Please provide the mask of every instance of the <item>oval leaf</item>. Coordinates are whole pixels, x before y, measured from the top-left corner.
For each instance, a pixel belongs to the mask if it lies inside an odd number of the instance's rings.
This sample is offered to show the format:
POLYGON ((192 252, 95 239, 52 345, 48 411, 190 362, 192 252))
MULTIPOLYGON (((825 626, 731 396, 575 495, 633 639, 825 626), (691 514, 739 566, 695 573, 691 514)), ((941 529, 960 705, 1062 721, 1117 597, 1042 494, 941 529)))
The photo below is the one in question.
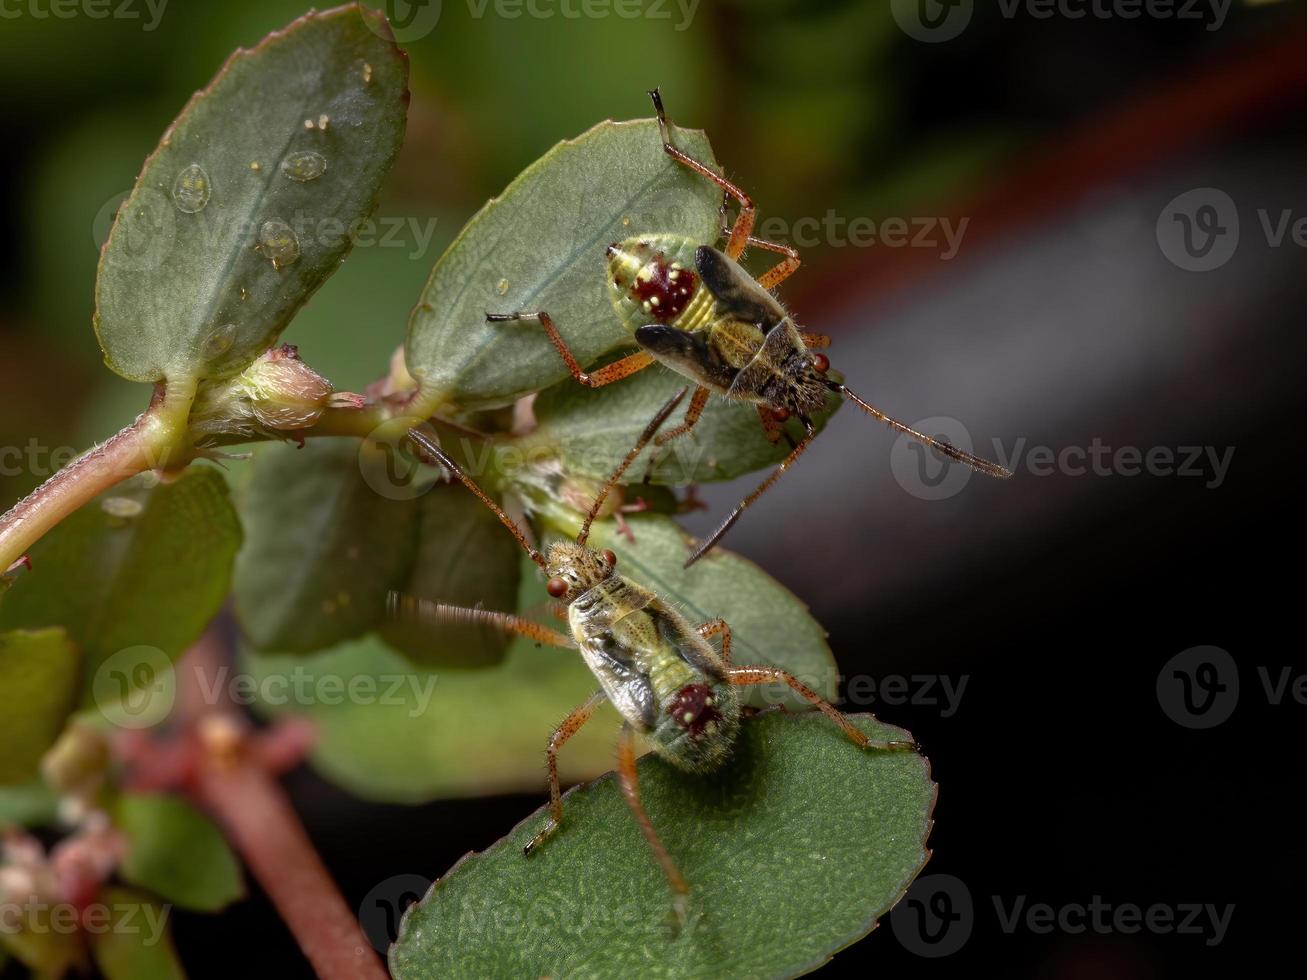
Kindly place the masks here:
MULTIPOLYGON (((419 499, 418 542, 412 573, 400 591, 407 595, 456 605, 477 606, 494 610, 511 610, 517 600, 522 553, 515 540, 505 532, 495 515, 461 485, 435 485, 419 499)), ((506 633, 472 626, 446 625, 433 629, 409 622, 391 621, 382 625, 382 635, 390 645, 418 663, 470 667, 501 662, 512 638, 506 633)))
POLYGON ((92 954, 100 971, 107 980, 185 980, 186 975, 177 954, 168 924, 169 910, 139 891, 113 886, 101 890, 96 904, 107 908, 111 914, 103 929, 88 930, 92 954))
MULTIPOLYGON (((720 190, 666 156, 653 119, 621 123, 603 122, 574 140, 560 143, 520 174, 501 195, 481 208, 437 263, 409 322, 406 355, 410 372, 421 382, 422 404, 433 409, 451 401, 463 406, 496 406, 569 377, 566 368, 538 326, 531 323, 487 324, 485 313, 547 310, 583 366, 615 348, 634 348, 634 342, 617 319, 606 292, 604 250, 609 243, 644 231, 678 233, 710 244, 719 236, 720 190)), ((675 139, 683 149, 712 166, 711 148, 701 131, 678 130, 675 139)))
POLYGON ((19 577, 0 604, 0 628, 63 626, 84 654, 83 704, 91 704, 96 671, 114 654, 132 648, 153 647, 168 659, 174 659, 196 639, 225 600, 241 533, 223 476, 210 466, 190 466, 177 478, 150 488, 152 473, 135 478, 93 504, 79 509, 38 542, 31 551, 32 571, 19 577))
MULTIPOLYGON (((810 971, 868 932, 899 899, 925 862, 935 791, 926 760, 910 751, 871 752, 854 747, 825 717, 770 713, 745 721, 737 750, 727 768, 709 777, 683 774, 651 755, 639 762, 641 797, 655 828, 692 888, 688 921, 675 938, 668 928, 671 894, 611 775, 565 795, 563 829, 528 860, 521 849, 546 820, 544 807, 483 853, 468 855, 407 912, 389 961, 398 980, 456 976, 789 977, 810 971)), ((901 732, 861 714, 854 723, 874 738, 903 737, 901 732)))
POLYGON ((219 830, 210 820, 181 798, 160 794, 133 794, 120 796, 114 807, 113 822, 127 839, 127 852, 120 866, 120 873, 125 880, 150 890, 166 900, 182 907, 203 911, 218 911, 244 895, 240 866, 219 830))
MULTIPOLYGON (((0 633, 0 747, 0 786, 27 781, 38 773, 41 757, 57 738, 74 706, 78 687, 79 652, 62 628, 49 628, 37 630, 17 630, 0 633)), ((11 807, 0 805, 0 823, 4 822, 4 812, 11 807)))
MULTIPOLYGON (((528 458, 548 450, 559 457, 569 474, 604 480, 669 398, 688 383, 681 375, 656 367, 595 391, 569 379, 542 392, 533 404, 538 427, 516 441, 528 458)), ((696 427, 661 450, 652 449, 625 474, 626 483, 640 482, 648 474, 652 483, 674 486, 728 480, 762 467, 779 463, 791 450, 787 441, 768 442, 753 406, 712 397, 696 427), (649 470, 651 454, 656 454, 657 464, 649 470)), ((812 417, 820 431, 842 401, 834 394, 830 395, 826 410, 812 417)), ((795 419, 786 425, 796 442, 803 434, 802 425, 795 419)), ((683 414, 683 407, 664 424, 667 429, 679 422, 683 414)))
POLYGON ((363 477, 359 452, 381 452, 344 438, 316 440, 299 449, 289 445, 263 446, 256 455, 250 482, 241 495, 241 513, 249 535, 237 561, 234 584, 237 614, 250 641, 259 649, 303 653, 329 647, 378 627, 384 618, 387 592, 405 582, 414 557, 418 517, 417 502, 408 495, 383 496, 363 477))
POLYGON ((380 185, 402 142, 407 104, 407 59, 393 42, 383 14, 354 5, 304 16, 249 51, 237 51, 206 89, 193 96, 147 161, 106 242, 99 265, 95 327, 110 368, 136 381, 233 375, 271 345, 293 315, 336 268, 351 246, 350 227, 372 211, 380 185))

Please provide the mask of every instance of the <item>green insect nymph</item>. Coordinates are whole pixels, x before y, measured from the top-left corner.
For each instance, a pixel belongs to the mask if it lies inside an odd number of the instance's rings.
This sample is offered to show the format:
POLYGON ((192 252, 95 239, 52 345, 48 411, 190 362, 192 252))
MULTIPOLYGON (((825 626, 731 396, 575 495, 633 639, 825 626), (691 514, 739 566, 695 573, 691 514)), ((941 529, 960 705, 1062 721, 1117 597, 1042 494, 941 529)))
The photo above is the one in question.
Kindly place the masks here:
POLYGON ((687 566, 705 554, 806 449, 817 433, 813 418, 833 392, 856 404, 864 412, 946 456, 993 477, 1008 477, 1012 474, 1002 467, 916 431, 875 408, 843 384, 827 376, 830 360, 815 349, 829 346, 829 337, 804 332, 770 291, 800 267, 800 257, 793 247, 752 237, 757 208, 742 189, 674 145, 659 93, 652 95, 665 154, 723 189, 723 251, 677 234, 646 234, 610 244, 606 249, 608 288, 614 309, 640 350, 591 372, 584 372, 546 311, 486 315, 491 322, 534 320, 540 324, 576 380, 593 388, 616 382, 658 362, 694 382, 695 390, 682 423, 657 436, 658 447, 693 430, 710 396, 754 404, 768 441, 790 438, 782 424, 795 417, 806 431, 782 462, 689 557, 687 566), (782 260, 755 279, 737 261, 750 246, 781 254, 782 260), (726 204, 731 198, 740 204, 734 225, 726 225, 726 204))
POLYGON ((546 591, 566 606, 567 634, 517 615, 392 595, 392 612, 438 623, 484 624, 552 646, 577 649, 598 681, 599 690, 561 722, 550 737, 547 754, 552 815, 526 846, 528 856, 558 829, 563 815, 557 765, 557 752, 603 701, 609 700, 625 720, 618 745, 617 770, 624 795, 675 896, 674 911, 683 920, 689 887, 640 804, 634 737, 638 733, 658 755, 681 770, 705 775, 718 769, 729 760, 742 722, 738 687, 783 682, 834 721, 857 746, 874 749, 915 748, 909 741, 872 741, 823 698, 783 670, 768 666, 747 667, 731 665, 731 628, 720 618, 696 627, 660 596, 618 573, 616 553, 587 547, 589 531, 608 494, 687 392, 685 388, 665 404, 597 494, 575 542, 553 542, 543 554, 532 546, 523 530, 423 431, 412 429, 408 435, 426 456, 439 462, 490 508, 547 576, 546 591), (721 636, 720 652, 708 642, 713 636, 721 636))

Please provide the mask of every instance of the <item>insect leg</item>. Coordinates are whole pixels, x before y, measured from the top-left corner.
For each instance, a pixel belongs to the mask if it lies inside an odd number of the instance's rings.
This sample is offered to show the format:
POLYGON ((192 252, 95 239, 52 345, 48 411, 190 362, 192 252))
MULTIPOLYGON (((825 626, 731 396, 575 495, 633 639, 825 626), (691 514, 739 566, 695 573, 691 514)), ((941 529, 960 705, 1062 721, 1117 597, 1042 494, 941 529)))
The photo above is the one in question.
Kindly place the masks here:
POLYGON ((643 351, 638 351, 591 373, 584 372, 575 357, 567 346, 548 313, 540 311, 535 313, 517 312, 506 314, 486 314, 487 321, 492 323, 533 320, 539 323, 576 381, 587 386, 597 388, 623 379, 654 363, 654 357, 643 351))
POLYGON ((775 418, 770 409, 762 405, 756 405, 757 411, 767 440, 773 445, 780 440, 783 430, 780 423, 775 418))
POLYGON ((560 749, 582 726, 606 697, 603 691, 598 691, 580 706, 572 711, 554 730, 548 743, 547 760, 549 779, 551 814, 547 825, 524 846, 523 853, 528 856, 558 829, 563 815, 557 763, 557 756, 560 749))
POLYGON ((746 245, 778 253, 786 257, 779 263, 759 276, 756 281, 765 289, 771 289, 789 277, 799 268, 801 261, 798 251, 790 246, 767 241, 750 236, 746 245))
POLYGON ((731 230, 725 251, 728 256, 734 259, 739 257, 747 246, 756 219, 756 208, 750 197, 741 188, 679 149, 671 141, 668 123, 659 90, 655 89, 648 93, 653 101, 657 117, 664 151, 676 160, 714 183, 739 202, 740 211, 731 230))
POLYGON ((486 625, 551 646, 574 649, 575 644, 571 637, 535 622, 516 615, 495 611, 451 605, 392 592, 388 595, 388 608, 392 617, 427 623, 441 623, 457 625, 486 625))
POLYGON ((816 431, 810 420, 804 419, 807 434, 793 448, 790 453, 766 479, 751 493, 741 501, 723 523, 715 530, 711 536, 703 541, 685 563, 685 567, 692 565, 717 543, 720 539, 733 525, 745 510, 776 482, 780 477, 803 453, 816 435, 816 431))
POLYGON ((729 625, 724 619, 718 618, 698 626, 698 631, 705 640, 719 633, 723 634, 722 638, 720 655, 728 666, 731 662, 732 633, 729 625))
POLYGON ((688 885, 658 836, 647 813, 641 804, 632 730, 629 724, 625 724, 619 736, 617 754, 618 772, 621 790, 637 824, 650 848, 661 867, 674 894, 674 910, 678 923, 684 922, 689 889, 688 885))
POLYGON ((728 675, 730 683, 737 686, 747 686, 766 683, 783 682, 837 724, 851 740, 860 747, 878 749, 916 748, 915 742, 904 740, 884 741, 870 739, 853 725, 846 716, 818 694, 810 689, 791 674, 778 668, 750 666, 731 669, 728 675))
MULTIPOLYGON (((699 421, 710 395, 709 389, 702 387, 697 387, 692 397, 682 423, 671 429, 660 433, 654 441, 655 446, 661 448, 671 441, 692 431, 699 421)), ((654 452, 651 456, 644 475, 643 482, 648 483, 657 465, 665 454, 654 452)))

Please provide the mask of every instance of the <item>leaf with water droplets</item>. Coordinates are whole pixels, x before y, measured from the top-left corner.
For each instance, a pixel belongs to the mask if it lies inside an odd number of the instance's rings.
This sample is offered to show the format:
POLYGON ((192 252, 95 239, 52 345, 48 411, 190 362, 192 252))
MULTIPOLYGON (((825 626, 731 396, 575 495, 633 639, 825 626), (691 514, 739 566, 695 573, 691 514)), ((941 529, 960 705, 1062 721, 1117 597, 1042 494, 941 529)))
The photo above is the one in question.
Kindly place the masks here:
MULTIPOLYGON (((774 712, 745 720, 734 755, 724 769, 708 775, 686 775, 650 754, 639 762, 640 798, 670 855, 690 885, 687 922, 675 937, 669 927, 671 893, 611 774, 565 795, 562 829, 527 859, 521 848, 546 821, 543 807, 483 852, 464 856, 406 915, 389 959, 396 980, 423 980, 446 976, 708 978, 790 977, 814 970, 844 947, 866 935, 905 892, 930 855, 926 847, 935 795, 927 761, 915 752, 861 750, 820 714, 796 717, 774 712)), ((875 739, 903 739, 906 733, 858 714, 853 724, 875 739)))
MULTIPOLYGON (((486 324, 485 313, 547 310, 583 366, 608 352, 635 346, 612 309, 606 287, 604 250, 610 242, 645 232, 677 233, 707 243, 718 238, 720 190, 664 154, 654 120, 619 123, 605 122, 549 151, 478 212, 439 260, 409 321, 406 355, 410 372, 420 381, 425 404, 496 405, 562 381, 569 373, 538 326, 526 322, 486 324)), ((684 150, 712 165, 711 148, 702 132, 677 129, 675 139, 684 150)))
POLYGON ((108 365, 124 377, 140 381, 233 375, 269 347, 309 296, 333 273, 352 245, 351 227, 371 213, 379 188, 402 142, 407 104, 407 59, 394 43, 381 13, 352 5, 303 17, 248 51, 237 51, 209 86, 188 103, 147 161, 130 196, 122 206, 101 256, 97 285, 95 325, 108 365))

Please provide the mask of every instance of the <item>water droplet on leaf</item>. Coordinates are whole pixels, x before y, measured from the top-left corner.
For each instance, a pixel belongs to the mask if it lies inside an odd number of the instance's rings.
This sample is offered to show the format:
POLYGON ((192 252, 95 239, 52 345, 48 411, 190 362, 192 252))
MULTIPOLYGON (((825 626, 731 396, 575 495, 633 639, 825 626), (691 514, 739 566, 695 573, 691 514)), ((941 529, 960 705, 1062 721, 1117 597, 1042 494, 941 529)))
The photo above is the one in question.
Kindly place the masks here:
POLYGON ((282 161, 281 166, 282 173, 289 178, 301 182, 307 182, 317 179, 323 175, 327 168, 327 161, 322 154, 310 150, 291 153, 282 161))
POLYGON ((197 213, 203 210, 209 201, 211 192, 209 177, 202 167, 197 163, 192 163, 179 172, 173 186, 172 195, 177 208, 184 213, 197 213))
POLYGON ((101 508, 114 522, 124 522, 132 519, 140 515, 144 509, 142 503, 132 498, 117 496, 113 496, 102 499, 101 508))

